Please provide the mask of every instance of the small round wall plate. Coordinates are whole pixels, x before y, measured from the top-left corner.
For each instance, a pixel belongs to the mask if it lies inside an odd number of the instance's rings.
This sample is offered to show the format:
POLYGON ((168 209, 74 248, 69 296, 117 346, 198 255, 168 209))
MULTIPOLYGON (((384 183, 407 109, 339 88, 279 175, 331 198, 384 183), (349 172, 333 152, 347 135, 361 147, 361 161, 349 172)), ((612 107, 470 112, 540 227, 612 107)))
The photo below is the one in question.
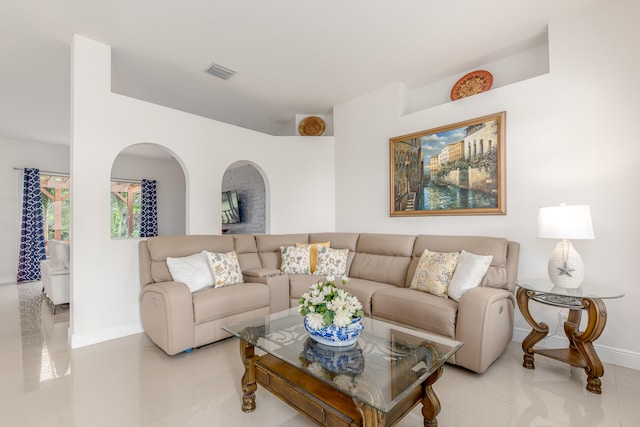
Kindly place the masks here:
POLYGON ((487 91, 492 87, 493 77, 491 73, 485 70, 476 70, 465 75, 456 82, 452 88, 450 96, 452 101, 477 94, 482 92, 487 91))
POLYGON ((325 123, 323 119, 319 117, 315 116, 309 116, 300 121, 298 128, 299 134, 303 136, 320 136, 324 133, 325 129, 325 123))

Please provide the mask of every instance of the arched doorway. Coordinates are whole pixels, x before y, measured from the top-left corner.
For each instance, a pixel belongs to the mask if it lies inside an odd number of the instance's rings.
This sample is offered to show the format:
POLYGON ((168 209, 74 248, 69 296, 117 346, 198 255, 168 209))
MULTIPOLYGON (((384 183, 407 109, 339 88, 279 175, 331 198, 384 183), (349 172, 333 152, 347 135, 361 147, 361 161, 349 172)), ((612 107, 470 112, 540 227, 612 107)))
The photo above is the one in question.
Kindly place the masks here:
POLYGON ((128 147, 122 150, 114 160, 111 171, 110 197, 112 201, 111 206, 111 238, 117 238, 138 237, 136 229, 139 205, 140 182, 144 179, 157 180, 158 235, 177 235, 186 234, 186 182, 184 170, 176 155, 162 145, 147 143, 140 143, 128 147))
POLYGON ((230 165, 224 173, 222 183, 223 200, 222 215, 222 233, 237 234, 259 234, 268 232, 268 185, 264 172, 259 166, 254 163, 246 161, 239 161, 230 165), (239 219, 234 218, 228 212, 237 208, 233 205, 237 196, 239 219))

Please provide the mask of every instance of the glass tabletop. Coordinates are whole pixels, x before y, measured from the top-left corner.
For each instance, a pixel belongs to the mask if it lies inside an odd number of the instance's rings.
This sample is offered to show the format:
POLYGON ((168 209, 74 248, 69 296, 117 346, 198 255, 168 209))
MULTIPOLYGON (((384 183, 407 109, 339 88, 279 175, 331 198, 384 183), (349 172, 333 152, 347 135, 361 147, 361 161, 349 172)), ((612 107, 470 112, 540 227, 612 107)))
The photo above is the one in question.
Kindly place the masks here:
POLYGON ((583 298, 597 298, 604 299, 619 298, 624 296, 624 292, 614 288, 606 286, 587 283, 583 283, 579 288, 564 288, 556 286, 548 279, 520 279, 516 282, 517 286, 531 291, 564 297, 583 298))
POLYGON ((282 312, 223 327, 224 330, 275 357, 306 372, 349 395, 385 413, 391 410, 462 347, 463 343, 440 336, 405 328, 369 318, 362 319, 364 328, 355 346, 347 349, 333 348, 316 343, 309 338, 303 324, 303 318, 295 308, 282 312))

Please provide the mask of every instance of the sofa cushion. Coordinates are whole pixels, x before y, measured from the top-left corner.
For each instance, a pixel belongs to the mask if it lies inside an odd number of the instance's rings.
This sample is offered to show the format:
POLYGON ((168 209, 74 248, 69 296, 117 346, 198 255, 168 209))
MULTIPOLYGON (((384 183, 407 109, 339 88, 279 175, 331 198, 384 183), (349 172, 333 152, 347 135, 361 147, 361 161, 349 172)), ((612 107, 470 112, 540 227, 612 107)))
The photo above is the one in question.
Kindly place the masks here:
POLYGON ((426 248, 419 260, 410 288, 421 291, 430 293, 436 296, 448 297, 447 293, 449 284, 456 266, 458 256, 458 252, 450 252, 446 253, 440 252, 431 252, 426 248))
POLYGON ((269 307, 269 288, 265 284, 257 283, 245 283, 217 288, 207 288, 199 291, 192 294, 193 301, 194 319, 195 324, 198 324, 265 307, 269 307))
POLYGON ((207 252, 209 265, 214 279, 214 287, 220 287, 230 285, 243 283, 243 275, 238 260, 237 255, 235 251, 225 253, 215 252, 207 252))
POLYGON ((455 338, 455 331, 458 305, 456 301, 435 296, 429 293, 403 288, 390 287, 377 290, 373 296, 372 305, 375 318, 405 325, 442 335, 451 338, 455 338))
POLYGON ((166 262, 172 277, 173 281, 180 282, 186 284, 192 293, 206 287, 212 286, 214 282, 209 266, 207 254, 206 250, 186 257, 167 257, 166 262))
POLYGON ((346 290, 358 299, 363 306, 363 311, 366 316, 371 316, 372 300, 374 293, 380 290, 390 288, 397 288, 394 285, 357 278, 350 278, 350 280, 345 284, 338 280, 334 282, 337 288, 341 288, 346 290))
POLYGON ((491 255, 485 256, 473 254, 463 250, 458 257, 456 268, 449 284, 447 292, 449 297, 457 301, 459 301, 463 294, 470 289, 479 286, 490 265, 492 259, 491 255))
POLYGON ((316 275, 289 275, 290 293, 290 297, 291 301, 296 301, 300 298, 303 293, 308 292, 310 287, 314 284, 325 279, 326 278, 316 275))
POLYGON ((317 263, 315 275, 329 276, 333 276, 337 279, 339 279, 346 274, 348 254, 349 250, 347 249, 335 249, 324 247, 319 247, 317 254, 317 263))
POLYGON ((281 269, 284 274, 311 274, 310 263, 310 246, 306 245, 301 247, 293 246, 281 246, 281 269))

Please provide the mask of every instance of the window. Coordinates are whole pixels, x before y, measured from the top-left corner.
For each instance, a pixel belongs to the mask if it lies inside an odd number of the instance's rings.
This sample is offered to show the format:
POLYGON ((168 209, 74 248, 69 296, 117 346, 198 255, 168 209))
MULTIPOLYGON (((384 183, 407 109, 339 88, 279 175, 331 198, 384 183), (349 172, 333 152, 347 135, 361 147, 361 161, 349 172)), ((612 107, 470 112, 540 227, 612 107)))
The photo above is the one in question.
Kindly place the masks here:
POLYGON ((111 181, 111 238, 120 238, 139 237, 140 233, 141 191, 141 183, 135 182, 111 181))
POLYGON ((40 186, 42 197, 45 243, 52 239, 67 241, 69 240, 70 217, 70 178, 67 176, 61 176, 40 174, 40 186))

